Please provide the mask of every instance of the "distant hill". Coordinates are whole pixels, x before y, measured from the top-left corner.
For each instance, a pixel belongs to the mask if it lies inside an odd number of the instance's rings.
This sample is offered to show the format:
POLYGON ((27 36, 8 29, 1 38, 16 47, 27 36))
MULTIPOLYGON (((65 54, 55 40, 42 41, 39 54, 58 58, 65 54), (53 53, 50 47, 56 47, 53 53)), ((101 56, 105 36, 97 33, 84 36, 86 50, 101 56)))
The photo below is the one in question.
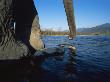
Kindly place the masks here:
POLYGON ((110 34, 110 23, 104 23, 106 24, 99 25, 95 27, 89 28, 81 28, 77 29, 79 35, 80 34, 110 34))

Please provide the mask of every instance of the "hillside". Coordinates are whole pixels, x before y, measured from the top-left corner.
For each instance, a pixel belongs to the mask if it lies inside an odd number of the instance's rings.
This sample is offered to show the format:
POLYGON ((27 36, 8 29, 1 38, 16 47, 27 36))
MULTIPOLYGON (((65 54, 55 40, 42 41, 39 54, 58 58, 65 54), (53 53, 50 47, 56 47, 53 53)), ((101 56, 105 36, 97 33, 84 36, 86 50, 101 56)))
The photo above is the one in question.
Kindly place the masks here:
POLYGON ((76 31, 78 31, 78 34, 110 34, 110 23, 104 23, 106 24, 99 25, 95 27, 89 28, 80 28, 76 31))

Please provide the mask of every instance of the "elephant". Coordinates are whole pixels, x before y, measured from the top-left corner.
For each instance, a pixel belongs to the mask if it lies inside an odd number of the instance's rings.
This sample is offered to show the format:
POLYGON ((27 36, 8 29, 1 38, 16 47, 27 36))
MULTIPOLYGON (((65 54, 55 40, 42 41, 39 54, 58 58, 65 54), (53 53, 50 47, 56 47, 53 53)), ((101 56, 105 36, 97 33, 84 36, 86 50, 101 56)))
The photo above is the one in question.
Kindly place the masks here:
MULTIPOLYGON (((29 56, 33 55, 36 51, 37 50, 42 49, 44 48, 44 44, 41 37, 41 31, 39 21, 38 13, 35 7, 34 2, 33 0, 0 0, 0 60, 11 59, 19 59, 25 56, 29 56)), ((68 24, 70 30, 70 34, 69 36, 70 38, 74 38, 76 34, 76 29, 74 15, 73 4, 73 0, 63 0, 63 2, 67 18, 68 24)))

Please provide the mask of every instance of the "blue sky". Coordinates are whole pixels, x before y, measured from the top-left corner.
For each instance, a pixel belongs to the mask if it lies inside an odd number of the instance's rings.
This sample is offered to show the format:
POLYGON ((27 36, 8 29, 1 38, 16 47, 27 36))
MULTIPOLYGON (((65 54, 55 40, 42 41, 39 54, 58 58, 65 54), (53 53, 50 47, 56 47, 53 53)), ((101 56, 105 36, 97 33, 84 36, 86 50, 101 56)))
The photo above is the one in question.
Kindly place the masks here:
MULTIPOLYGON (((84 28, 91 27, 102 24, 106 23, 110 23, 110 0, 73 0, 74 2, 73 1, 74 6, 75 20, 77 28, 84 28)), ((51 28, 55 30, 68 30, 68 26, 66 18, 66 16, 63 4, 63 0, 35 0, 35 4, 38 12, 40 24, 42 29, 46 29, 49 28, 49 29, 51 28)))

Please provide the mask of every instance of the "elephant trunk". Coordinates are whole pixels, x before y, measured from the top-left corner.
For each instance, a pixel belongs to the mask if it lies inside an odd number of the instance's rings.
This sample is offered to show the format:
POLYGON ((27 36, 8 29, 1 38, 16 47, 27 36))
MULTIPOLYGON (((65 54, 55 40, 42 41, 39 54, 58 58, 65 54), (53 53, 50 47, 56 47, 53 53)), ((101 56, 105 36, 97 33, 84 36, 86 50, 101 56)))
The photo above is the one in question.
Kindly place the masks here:
POLYGON ((74 13, 73 4, 73 0, 64 0, 63 3, 64 1, 64 6, 67 18, 69 29, 70 31, 69 38, 72 39, 76 36, 76 29, 75 20, 74 13))

